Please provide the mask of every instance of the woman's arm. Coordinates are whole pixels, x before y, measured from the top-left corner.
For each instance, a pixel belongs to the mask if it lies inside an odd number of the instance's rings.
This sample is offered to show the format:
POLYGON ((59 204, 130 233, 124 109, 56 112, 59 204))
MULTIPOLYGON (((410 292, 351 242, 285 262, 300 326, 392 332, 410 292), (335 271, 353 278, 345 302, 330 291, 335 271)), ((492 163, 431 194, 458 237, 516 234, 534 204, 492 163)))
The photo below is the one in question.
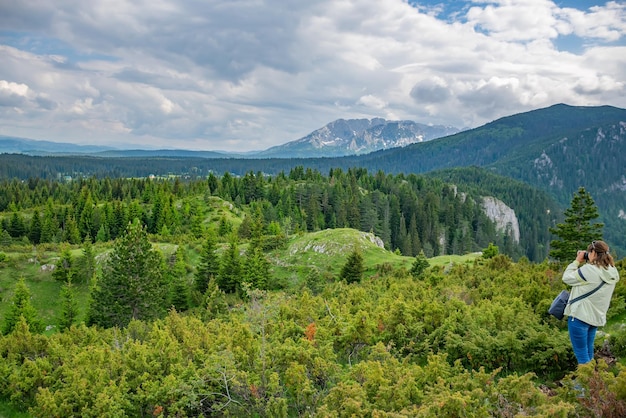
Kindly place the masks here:
POLYGON ((564 272, 562 277, 562 281, 567 284, 573 286, 587 284, 586 278, 581 277, 579 270, 580 265, 584 262, 584 251, 578 251, 577 254, 576 260, 569 264, 564 272))

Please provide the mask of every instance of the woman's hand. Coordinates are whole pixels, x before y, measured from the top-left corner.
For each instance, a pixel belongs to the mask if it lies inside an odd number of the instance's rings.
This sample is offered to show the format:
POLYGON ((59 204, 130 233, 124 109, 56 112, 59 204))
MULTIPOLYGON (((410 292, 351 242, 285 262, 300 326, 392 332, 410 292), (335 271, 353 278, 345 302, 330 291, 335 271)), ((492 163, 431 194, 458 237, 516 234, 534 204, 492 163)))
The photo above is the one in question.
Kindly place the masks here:
POLYGON ((583 250, 578 250, 577 253, 576 260, 578 263, 582 263, 585 261, 584 254, 585 256, 585 251, 583 250))

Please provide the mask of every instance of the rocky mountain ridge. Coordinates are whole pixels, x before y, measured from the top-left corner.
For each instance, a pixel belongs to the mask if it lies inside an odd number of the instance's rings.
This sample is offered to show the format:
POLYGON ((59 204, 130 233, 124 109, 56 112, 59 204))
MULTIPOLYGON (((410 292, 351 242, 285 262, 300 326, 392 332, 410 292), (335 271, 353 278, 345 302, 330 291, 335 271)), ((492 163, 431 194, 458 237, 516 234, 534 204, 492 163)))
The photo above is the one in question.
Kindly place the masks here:
POLYGON ((372 119, 338 119, 300 139, 259 152, 249 155, 256 158, 301 158, 346 156, 366 154, 375 151, 405 146, 415 143, 422 142, 454 134, 460 131, 457 127, 438 125, 427 125, 408 120, 398 121, 390 121, 380 118, 372 119))

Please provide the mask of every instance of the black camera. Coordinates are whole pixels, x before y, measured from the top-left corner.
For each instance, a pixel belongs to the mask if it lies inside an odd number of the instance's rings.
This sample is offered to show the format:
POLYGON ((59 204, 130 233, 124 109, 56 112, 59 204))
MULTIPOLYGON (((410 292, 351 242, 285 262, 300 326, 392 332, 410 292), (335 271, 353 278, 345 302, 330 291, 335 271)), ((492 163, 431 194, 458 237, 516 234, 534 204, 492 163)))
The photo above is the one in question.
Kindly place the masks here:
POLYGON ((586 250, 584 253, 584 259, 585 261, 589 261, 588 253, 586 250))

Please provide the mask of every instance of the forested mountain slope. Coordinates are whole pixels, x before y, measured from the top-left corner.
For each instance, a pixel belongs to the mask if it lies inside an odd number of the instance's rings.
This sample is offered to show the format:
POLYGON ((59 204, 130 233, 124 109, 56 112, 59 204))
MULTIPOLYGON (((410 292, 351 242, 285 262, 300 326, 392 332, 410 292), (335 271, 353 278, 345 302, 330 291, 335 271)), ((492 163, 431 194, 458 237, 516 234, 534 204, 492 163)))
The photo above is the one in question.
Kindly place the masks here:
MULTIPOLYGON (((381 155, 381 162, 390 159, 389 163, 376 164, 373 155, 367 156, 372 164, 378 168, 394 172, 394 167, 404 167, 413 172, 426 172, 434 169, 460 167, 474 165, 484 167, 496 173, 525 182, 549 193, 564 207, 568 205, 575 191, 582 186, 591 194, 599 208, 601 216, 600 220, 605 224, 605 239, 613 244, 615 249, 623 255, 626 248, 626 171, 626 158, 623 152, 626 147, 626 110, 606 106, 594 108, 576 107, 558 105, 550 108, 504 118, 473 130, 424 144, 419 144, 381 155)), ((475 177, 477 183, 484 181, 475 177)))
POLYGON ((551 236, 548 230, 559 216, 559 207, 554 198, 547 193, 534 187, 478 167, 463 167, 431 171, 425 175, 438 178, 447 183, 456 184, 464 190, 470 190, 474 195, 487 196, 493 196, 504 202, 515 211, 519 223, 520 233, 526 249, 526 255, 532 260, 540 260, 546 256, 551 236))

